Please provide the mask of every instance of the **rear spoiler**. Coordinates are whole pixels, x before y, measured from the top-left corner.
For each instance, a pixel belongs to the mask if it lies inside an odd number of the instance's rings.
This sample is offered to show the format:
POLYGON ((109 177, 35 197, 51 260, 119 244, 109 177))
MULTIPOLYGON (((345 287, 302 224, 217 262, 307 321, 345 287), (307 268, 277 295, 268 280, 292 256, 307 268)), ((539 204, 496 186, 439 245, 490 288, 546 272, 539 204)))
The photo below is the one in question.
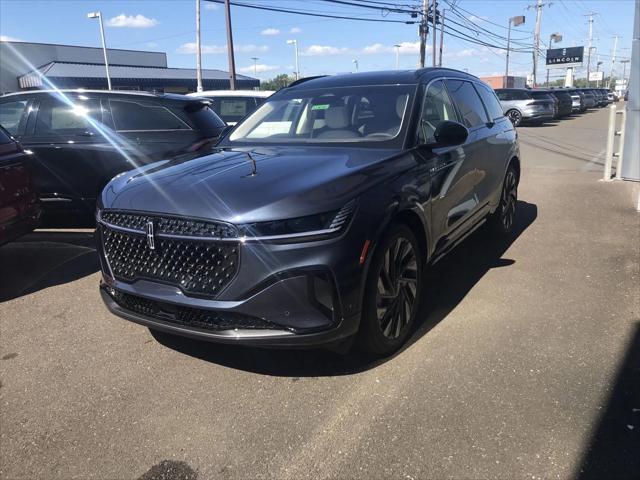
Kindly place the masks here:
POLYGON ((313 76, 301 78, 297 80, 296 80, 287 86, 282 88, 288 88, 296 86, 308 81, 315 79, 327 77, 329 75, 319 75, 317 76, 313 76))

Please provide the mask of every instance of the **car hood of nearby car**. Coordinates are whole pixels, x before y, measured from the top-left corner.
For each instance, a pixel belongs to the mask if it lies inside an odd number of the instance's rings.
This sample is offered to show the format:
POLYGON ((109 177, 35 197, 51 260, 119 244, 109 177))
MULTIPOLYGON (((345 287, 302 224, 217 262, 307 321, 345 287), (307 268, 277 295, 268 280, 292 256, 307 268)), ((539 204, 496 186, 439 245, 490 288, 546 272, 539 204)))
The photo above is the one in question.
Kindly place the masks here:
POLYGON ((413 161, 409 155, 390 162, 383 161, 398 155, 398 150, 379 148, 356 148, 293 146, 278 146, 218 150, 210 155, 183 157, 162 161, 117 176, 106 186, 101 195, 99 208, 140 211, 220 220, 235 223, 248 223, 303 216, 337 209, 363 191, 382 181, 399 170, 410 168, 413 161))

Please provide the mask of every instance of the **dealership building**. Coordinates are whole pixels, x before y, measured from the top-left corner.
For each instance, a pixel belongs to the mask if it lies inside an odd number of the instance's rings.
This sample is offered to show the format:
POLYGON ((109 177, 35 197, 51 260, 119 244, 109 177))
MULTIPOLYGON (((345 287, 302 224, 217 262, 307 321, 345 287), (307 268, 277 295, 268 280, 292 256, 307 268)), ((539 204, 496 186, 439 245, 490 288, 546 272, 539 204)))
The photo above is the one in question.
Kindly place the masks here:
MULTIPOLYGON (((68 88, 103 89, 108 88, 102 48, 25 42, 0 41, 0 93, 5 93, 31 89, 68 88)), ((133 50, 107 49, 111 85, 114 90, 139 90, 170 93, 187 93, 196 91, 196 70, 185 68, 168 68, 166 53, 133 50)), ((202 82, 204 90, 230 89, 229 73, 222 70, 204 69, 202 82)), ((259 79, 237 74, 236 83, 237 89, 253 89, 259 87, 259 79)))

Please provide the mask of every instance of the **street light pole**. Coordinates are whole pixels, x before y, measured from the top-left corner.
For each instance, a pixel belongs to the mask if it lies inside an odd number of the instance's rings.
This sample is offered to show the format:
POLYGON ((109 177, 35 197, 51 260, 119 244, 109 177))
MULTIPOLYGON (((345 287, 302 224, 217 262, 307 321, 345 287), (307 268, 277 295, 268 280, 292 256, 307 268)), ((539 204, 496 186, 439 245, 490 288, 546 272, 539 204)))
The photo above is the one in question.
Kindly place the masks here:
POLYGON ((296 69, 295 74, 296 80, 298 80, 300 75, 299 66, 299 65, 298 42, 297 39, 287 40, 286 44, 294 45, 295 53, 295 67, 296 69))
POLYGON ((112 90, 112 86, 111 81, 108 60, 106 45, 105 37, 102 18, 101 11, 92 12, 87 15, 88 18, 98 18, 100 27, 102 46, 105 65, 106 75, 108 87, 108 90, 112 90))
POLYGON ((257 60, 259 60, 259 58, 257 57, 251 57, 254 63, 254 76, 257 76, 257 60))
POLYGON ((233 42, 233 38, 231 21, 230 0, 225 0, 225 14, 226 20, 227 40, 228 54, 229 64, 230 86, 230 90, 236 90, 236 78, 235 63, 233 42))
POLYGON ((201 50, 201 36, 200 27, 201 21, 200 6, 200 0, 196 0, 196 73, 197 81, 196 92, 203 92, 202 77, 201 50))
POLYGON ((439 58, 438 67, 442 67, 443 45, 444 32, 445 24, 445 14, 447 9, 443 9, 442 11, 440 29, 440 33, 439 54, 439 58))
MULTIPOLYGON (((562 34, 558 33, 553 33, 550 35, 549 46, 550 48, 553 43, 559 43, 562 39, 562 34)), ((546 85, 548 88, 549 84, 549 70, 550 70, 547 66, 546 71, 546 85)))
POLYGON ((358 64, 358 60, 357 59, 353 59, 352 63, 353 62, 355 66, 355 72, 357 73, 359 70, 358 64))
MULTIPOLYGON (((518 26, 525 23, 525 16, 517 16, 509 18, 508 35, 507 47, 506 56, 506 60, 505 77, 509 76, 509 68, 510 46, 510 42, 511 26, 518 26)), ((505 81, 508 81, 507 78, 505 78, 505 81)))

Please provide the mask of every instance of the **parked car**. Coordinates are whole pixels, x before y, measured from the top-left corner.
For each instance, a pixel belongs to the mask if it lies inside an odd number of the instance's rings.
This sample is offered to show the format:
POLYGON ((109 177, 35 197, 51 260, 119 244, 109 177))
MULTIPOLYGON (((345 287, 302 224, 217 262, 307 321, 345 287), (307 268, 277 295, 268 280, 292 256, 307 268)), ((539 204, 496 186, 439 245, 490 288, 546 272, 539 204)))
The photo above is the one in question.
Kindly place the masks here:
POLYGON ((4 128, 0 127, 0 246, 35 229, 39 224, 41 211, 37 195, 32 185, 30 173, 26 164, 27 154, 22 147, 4 128))
POLYGON ((547 92, 557 100, 557 118, 561 118, 570 115, 572 112, 572 99, 571 95, 567 92, 563 90, 559 89, 548 89, 547 92))
POLYGON ((211 107, 227 124, 233 126, 255 110, 270 96, 275 92, 271 91, 236 90, 214 90, 210 91, 196 92, 188 95, 202 97, 209 99, 212 103, 211 107))
POLYGON ((387 354, 400 347, 412 330, 426 278, 424 268, 442 257, 487 220, 498 234, 509 235, 514 229, 520 162, 516 131, 504 114, 492 89, 474 76, 450 69, 433 69, 349 74, 301 80, 277 92, 219 143, 217 152, 185 162, 171 161, 124 174, 109 183, 99 199, 97 235, 103 276, 100 293, 110 311, 124 318, 166 332, 219 342, 268 346, 308 346, 338 342, 357 335, 364 348, 377 354, 387 354))
POLYGON ((584 94, 581 90, 573 88, 569 88, 562 90, 568 93, 571 97, 572 101, 572 112, 582 112, 586 110, 584 94))
POLYGON ((227 126, 210 108, 207 100, 178 95, 158 95, 140 92, 86 91, 34 91, 11 94, 0 97, 0 123, 30 151, 29 161, 34 183, 44 208, 44 225, 52 227, 75 226, 90 226, 94 221, 96 198, 108 181, 116 175, 133 168, 187 152, 208 150, 227 126))
POLYGON ((584 100, 585 110, 590 108, 594 108, 598 106, 598 102, 595 94, 592 90, 588 89, 580 89, 584 97, 584 100))
POLYGON ((539 92, 535 90, 527 89, 496 89, 496 93, 499 99, 506 116, 511 120, 514 126, 519 126, 522 122, 539 123, 553 119, 555 114, 555 98, 550 97, 548 93, 544 91, 539 92))

